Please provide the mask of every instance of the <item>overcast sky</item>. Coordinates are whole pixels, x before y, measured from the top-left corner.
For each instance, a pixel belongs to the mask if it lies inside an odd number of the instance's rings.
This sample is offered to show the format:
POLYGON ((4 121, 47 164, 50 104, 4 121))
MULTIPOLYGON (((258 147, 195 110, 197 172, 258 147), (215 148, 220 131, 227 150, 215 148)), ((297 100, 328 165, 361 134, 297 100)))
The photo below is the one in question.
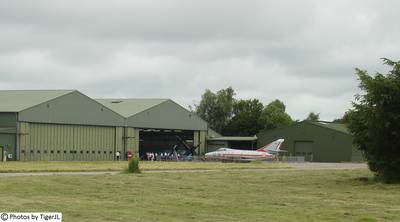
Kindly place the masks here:
POLYGON ((257 98, 266 104, 277 98, 285 103, 289 114, 295 119, 304 119, 310 111, 319 112, 322 119, 329 120, 342 116, 349 107, 358 85, 354 70, 355 66, 373 73, 386 71, 379 58, 386 57, 396 60, 400 60, 400 1, 369 1, 365 0, 339 1, 280 1, 187 0, 137 1, 101 0, 31 1, 5 0, 0 2, 0 89, 76 89, 92 97, 144 97, 171 98, 186 107, 200 101, 201 95, 207 87, 213 91, 232 86, 237 93, 236 98, 257 98))

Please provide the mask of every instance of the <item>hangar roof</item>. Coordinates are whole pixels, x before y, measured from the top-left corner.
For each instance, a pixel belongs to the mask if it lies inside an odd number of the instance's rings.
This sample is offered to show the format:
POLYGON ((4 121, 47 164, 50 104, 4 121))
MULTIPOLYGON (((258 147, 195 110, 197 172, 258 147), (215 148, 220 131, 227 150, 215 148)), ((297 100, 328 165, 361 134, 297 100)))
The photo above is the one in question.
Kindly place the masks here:
POLYGON ((193 130, 198 130, 207 131, 207 123, 195 114, 189 111, 173 101, 169 99, 155 99, 133 98, 127 99, 95 99, 100 103, 110 109, 126 118, 126 125, 131 127, 142 128, 170 129, 193 130))
POLYGON ((40 104, 45 102, 67 94, 72 92, 75 90, 0 90, 0 112, 18 112, 40 104))
POLYGON ((186 109, 172 100, 168 99, 163 101, 154 102, 151 107, 140 110, 133 115, 127 117, 126 121, 126 125, 129 126, 139 128, 169 129, 194 130, 207 131, 207 123, 199 117, 194 113, 186 109))
POLYGON ((325 128, 323 129, 331 130, 352 136, 345 124, 329 122, 324 121, 320 121, 314 122, 315 121, 303 120, 305 121, 298 122, 289 126, 281 127, 275 129, 271 129, 267 130, 265 129, 260 131, 257 135, 260 134, 262 134, 266 132, 269 132, 277 130, 284 130, 288 128, 294 127, 300 125, 307 124, 315 126, 325 128))
POLYGON ((168 100, 169 99, 144 99, 137 98, 133 99, 97 99, 95 100, 112 110, 127 118, 128 117, 132 116, 164 102, 168 100))
POLYGON ((323 127, 337 131, 347 134, 350 134, 347 127, 343 124, 338 123, 334 123, 328 122, 319 121, 317 122, 309 122, 312 124, 323 127))
POLYGON ((94 100, 76 90, 0 90, 0 112, 7 113, 18 113, 18 121, 49 123, 72 124, 124 126, 143 128, 177 129, 188 130, 196 130, 207 131, 207 123, 199 117, 173 101, 169 99, 101 99, 94 100))
POLYGON ((207 134, 208 138, 213 138, 222 137, 222 135, 214 130, 210 128, 208 128, 207 134))
POLYGON ((223 137, 208 138, 208 140, 213 141, 255 141, 257 140, 257 136, 252 136, 254 137, 248 136, 249 137, 235 136, 221 136, 223 137))

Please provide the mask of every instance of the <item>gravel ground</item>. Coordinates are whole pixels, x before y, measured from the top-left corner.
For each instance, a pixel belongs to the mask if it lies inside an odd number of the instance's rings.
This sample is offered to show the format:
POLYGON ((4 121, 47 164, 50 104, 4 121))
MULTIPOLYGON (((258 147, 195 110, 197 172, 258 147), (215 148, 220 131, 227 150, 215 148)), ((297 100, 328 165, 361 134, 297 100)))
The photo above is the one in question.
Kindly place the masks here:
MULTIPOLYGON (((222 171, 239 172, 265 171, 276 171, 299 170, 330 170, 353 169, 366 169, 368 164, 362 163, 319 163, 303 162, 301 163, 287 163, 291 168, 266 169, 229 169, 207 170, 158 170, 144 171, 144 173, 177 173, 188 172, 192 173, 196 172, 200 173, 209 172, 218 172, 222 171)), ((99 171, 94 172, 49 172, 15 173, 0 173, 0 177, 21 176, 38 176, 61 175, 87 175, 110 174, 119 174, 119 171, 99 171)))
POLYGON ((300 163, 288 163, 289 165, 290 166, 296 169, 309 169, 313 170, 330 169, 355 169, 368 168, 367 164, 365 163, 326 163, 308 162, 304 162, 300 163))

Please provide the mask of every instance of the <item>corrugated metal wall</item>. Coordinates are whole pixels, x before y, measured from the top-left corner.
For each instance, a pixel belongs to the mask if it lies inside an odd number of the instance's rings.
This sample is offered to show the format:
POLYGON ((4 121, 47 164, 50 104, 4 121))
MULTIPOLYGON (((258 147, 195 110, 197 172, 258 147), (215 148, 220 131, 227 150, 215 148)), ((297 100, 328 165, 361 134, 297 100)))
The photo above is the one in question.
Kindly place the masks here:
MULTIPOLYGON (((16 113, 0 113, 0 147, 4 147, 0 151, 2 151, 6 150, 8 154, 12 154, 12 160, 16 160, 17 159, 16 146, 16 141, 17 121, 17 117, 16 113)), ((2 157, 4 153, 0 153, 0 157, 2 157)))
POLYGON ((134 155, 139 156, 139 129, 129 127, 125 129, 126 131, 126 136, 125 136, 127 148, 126 146, 125 150, 126 148, 125 152, 126 152, 130 150, 134 155))
POLYGON ((200 148, 200 154, 202 155, 206 153, 207 145, 206 136, 207 138, 207 131, 200 131, 200 143, 201 141, 200 148))
POLYGON ((206 131, 194 131, 193 134, 193 145, 196 146, 200 145, 197 151, 196 152, 201 155, 205 154, 206 150, 207 143, 206 138, 206 131))
POLYGON ((310 159, 312 155, 312 161, 319 162, 337 162, 352 161, 352 152, 353 148, 351 135, 345 134, 338 131, 323 127, 317 126, 307 122, 301 122, 288 127, 287 127, 270 130, 264 130, 257 134, 258 139, 257 144, 260 148, 261 147, 277 139, 282 138, 286 139, 281 149, 289 152, 289 155, 301 155, 307 156, 306 159, 310 159), (303 149, 299 151, 296 151, 296 143, 300 142, 312 143, 311 151, 307 151, 303 149))
POLYGON ((123 155, 123 127, 117 127, 90 126, 76 125, 52 124, 44 124, 20 122, 20 160, 62 160, 71 161, 75 160, 80 161, 113 160, 115 156, 115 152, 120 151, 123 155))

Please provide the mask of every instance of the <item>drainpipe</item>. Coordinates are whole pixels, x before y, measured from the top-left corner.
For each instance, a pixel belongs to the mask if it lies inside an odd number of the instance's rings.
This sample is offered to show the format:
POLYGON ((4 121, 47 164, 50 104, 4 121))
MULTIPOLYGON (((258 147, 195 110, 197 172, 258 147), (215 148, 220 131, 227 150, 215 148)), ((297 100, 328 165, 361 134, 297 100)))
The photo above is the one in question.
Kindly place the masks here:
POLYGON ((20 153, 19 155, 20 149, 20 129, 18 119, 18 113, 15 113, 16 119, 16 128, 15 139, 15 143, 14 152, 15 160, 20 160, 20 153))

